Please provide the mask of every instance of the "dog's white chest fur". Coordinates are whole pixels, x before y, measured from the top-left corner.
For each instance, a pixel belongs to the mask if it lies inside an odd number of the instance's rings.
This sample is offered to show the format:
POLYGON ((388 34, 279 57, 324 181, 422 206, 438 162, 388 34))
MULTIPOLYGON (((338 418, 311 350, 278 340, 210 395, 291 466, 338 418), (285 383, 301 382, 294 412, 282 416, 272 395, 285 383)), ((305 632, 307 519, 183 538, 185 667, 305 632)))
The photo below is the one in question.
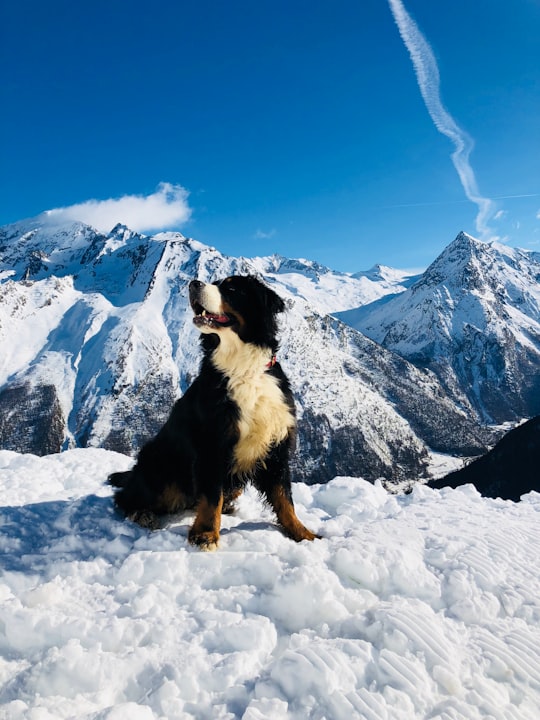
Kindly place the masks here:
POLYGON ((228 377, 228 389, 231 397, 240 409, 239 428, 239 438, 234 451, 234 462, 233 473, 250 473, 259 462, 263 461, 272 445, 283 441, 296 423, 276 379, 265 370, 269 359, 268 351, 253 345, 243 343, 235 333, 228 333, 225 339, 222 334, 220 344, 213 354, 212 360, 215 366, 228 377))

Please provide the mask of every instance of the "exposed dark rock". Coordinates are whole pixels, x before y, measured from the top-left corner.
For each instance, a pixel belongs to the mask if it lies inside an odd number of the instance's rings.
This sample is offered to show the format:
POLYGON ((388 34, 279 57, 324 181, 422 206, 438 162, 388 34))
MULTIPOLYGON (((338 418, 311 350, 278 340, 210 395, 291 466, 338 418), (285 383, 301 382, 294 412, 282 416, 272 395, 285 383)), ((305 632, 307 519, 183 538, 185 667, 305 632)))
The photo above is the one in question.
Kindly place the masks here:
POLYGON ((509 431, 495 446, 492 450, 463 468, 448 475, 441 479, 429 483, 431 487, 440 488, 448 486, 454 488, 471 482, 481 494, 487 497, 497 497, 510 500, 518 501, 522 495, 532 491, 540 492, 540 415, 509 431))
POLYGON ((43 455, 60 452, 63 446, 65 430, 65 422, 57 395, 56 388, 52 385, 39 385, 34 387, 29 383, 6 387, 0 391, 0 448, 25 453, 31 453, 37 455, 43 455))

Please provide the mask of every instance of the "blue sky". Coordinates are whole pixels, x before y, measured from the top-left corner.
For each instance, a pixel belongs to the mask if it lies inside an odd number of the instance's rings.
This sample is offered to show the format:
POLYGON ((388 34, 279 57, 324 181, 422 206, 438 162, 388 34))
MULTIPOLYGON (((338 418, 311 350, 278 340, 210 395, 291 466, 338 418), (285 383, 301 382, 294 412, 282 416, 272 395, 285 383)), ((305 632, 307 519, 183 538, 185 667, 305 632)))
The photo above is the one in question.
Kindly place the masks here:
POLYGON ((52 210, 106 225, 117 220, 144 230, 173 228, 232 255, 281 254, 318 260, 336 269, 355 272, 379 262, 400 268, 426 266, 462 229, 485 239, 497 237, 513 246, 540 249, 540 0, 272 0, 156 0, 152 3, 120 0, 20 0, 3 4, 0 13, 0 67, 2 76, 0 225, 52 210))

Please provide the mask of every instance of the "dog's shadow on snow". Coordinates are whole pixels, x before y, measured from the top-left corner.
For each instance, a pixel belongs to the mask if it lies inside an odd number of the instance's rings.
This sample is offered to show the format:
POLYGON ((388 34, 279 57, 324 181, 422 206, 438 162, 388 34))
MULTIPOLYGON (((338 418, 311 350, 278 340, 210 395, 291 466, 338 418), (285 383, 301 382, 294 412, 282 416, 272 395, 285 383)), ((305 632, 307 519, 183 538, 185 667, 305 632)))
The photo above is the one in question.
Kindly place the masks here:
MULTIPOLYGON (((101 557, 113 563, 122 562, 133 549, 134 545, 139 549, 173 549, 170 544, 171 536, 167 539, 160 534, 166 532, 183 538, 183 542, 178 543, 178 550, 188 547, 187 542, 188 531, 193 519, 192 513, 164 517, 162 528, 154 532, 146 530, 127 520, 116 511, 111 496, 89 495, 75 500, 47 501, 20 506, 0 506, 0 570, 47 575, 59 562, 88 561, 101 557)), ((275 524, 270 521, 240 520, 229 527, 224 523, 221 532, 222 537, 236 532, 270 530, 279 531, 275 524)))
MULTIPOLYGON (((243 520, 228 527, 222 526, 220 530, 220 536, 222 537, 239 532, 246 531, 251 532, 265 530, 274 530, 279 532, 278 526, 274 522, 264 520, 256 521, 243 520)), ((185 515, 171 516, 164 519, 163 525, 159 530, 166 530, 175 534, 181 535, 187 539, 189 530, 194 516, 186 514, 185 515)))
POLYGON ((120 521, 113 506, 111 497, 101 497, 90 495, 75 500, 47 501, 20 506, 5 506, 0 508, 0 544, 1 556, 0 565, 4 570, 42 573, 55 562, 79 560, 86 561, 102 556, 118 555, 123 539, 132 541, 137 537, 137 527, 120 529, 120 521))

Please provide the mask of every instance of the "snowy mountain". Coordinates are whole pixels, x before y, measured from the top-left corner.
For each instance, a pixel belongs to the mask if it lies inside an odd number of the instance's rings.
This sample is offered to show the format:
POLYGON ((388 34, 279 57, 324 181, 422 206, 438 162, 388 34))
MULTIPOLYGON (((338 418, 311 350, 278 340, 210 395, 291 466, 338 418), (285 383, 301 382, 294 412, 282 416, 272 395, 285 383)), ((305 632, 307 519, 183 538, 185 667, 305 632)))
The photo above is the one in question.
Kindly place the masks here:
POLYGON ((151 533, 115 515, 110 490, 102 481, 110 471, 128 468, 130 458, 100 449, 77 449, 43 458, 0 450, 1 515, 0 538, 0 716, 4 720, 209 720, 420 720, 537 720, 540 701, 540 557, 538 549, 540 494, 530 492, 520 503, 482 498, 471 486, 437 491, 418 484, 410 495, 388 495, 381 486, 352 478, 335 478, 325 485, 292 487, 299 518, 324 537, 311 543, 292 544, 273 524, 274 519, 251 488, 240 498, 235 516, 224 516, 220 550, 203 554, 186 542, 192 515, 175 518, 167 530, 151 533))
POLYGON ((294 466, 296 478, 311 482, 326 482, 337 474, 359 475, 372 481, 381 476, 392 482, 427 477, 431 450, 472 456, 486 449, 487 440, 481 429, 448 397, 433 373, 416 367, 328 314, 344 306, 402 290, 408 280, 402 275, 387 276, 379 287, 373 275, 354 277, 334 272, 310 262, 277 258, 231 258, 175 232, 144 237, 120 225, 106 236, 80 223, 60 227, 40 218, 0 228, 0 448, 42 454, 72 447, 98 446, 132 455, 162 424, 172 404, 196 375, 199 359, 198 338, 187 299, 186 286, 194 276, 206 282, 235 273, 261 273, 288 302, 289 310, 283 317, 280 359, 295 388, 299 420, 299 444, 294 466))
POLYGON ((409 287, 418 277, 405 271, 395 270, 378 264, 370 270, 354 274, 342 273, 335 271, 309 260, 296 260, 274 255, 268 258, 256 258, 252 260, 259 272, 268 278, 272 278, 283 287, 293 296, 301 297, 322 314, 332 314, 372 302, 389 295, 399 294, 409 287))
POLYGON ((498 423, 526 418, 540 413, 540 263, 537 255, 495 243, 483 243, 461 232, 457 237, 409 289, 397 296, 380 300, 339 316, 370 337, 420 367, 429 368, 438 376, 450 396, 483 422, 498 423))

